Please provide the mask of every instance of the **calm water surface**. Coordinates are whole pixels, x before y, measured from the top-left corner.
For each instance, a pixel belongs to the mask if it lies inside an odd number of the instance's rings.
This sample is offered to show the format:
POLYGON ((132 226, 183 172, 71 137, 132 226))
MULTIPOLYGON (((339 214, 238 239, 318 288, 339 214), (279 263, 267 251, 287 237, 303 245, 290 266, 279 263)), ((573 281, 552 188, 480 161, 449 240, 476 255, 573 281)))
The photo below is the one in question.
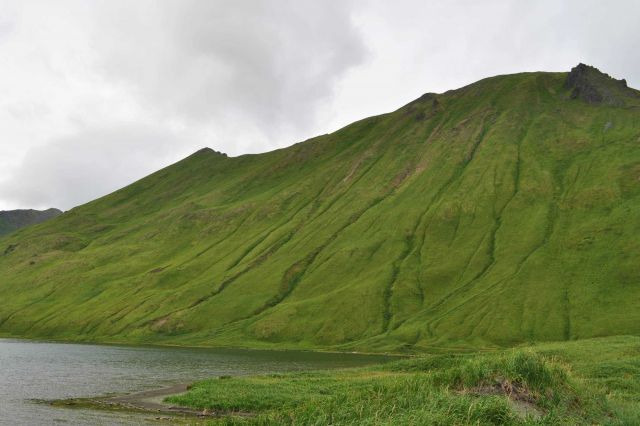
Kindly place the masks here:
POLYGON ((302 370, 353 367, 389 360, 387 357, 346 354, 330 354, 288 351, 259 351, 224 349, 165 348, 51 343, 4 339, 0 339, 0 425, 43 425, 58 424, 81 425, 127 425, 151 423, 158 424, 152 416, 76 409, 54 408, 33 400, 99 396, 112 393, 129 393, 190 382, 199 379, 222 375, 237 375, 302 370))

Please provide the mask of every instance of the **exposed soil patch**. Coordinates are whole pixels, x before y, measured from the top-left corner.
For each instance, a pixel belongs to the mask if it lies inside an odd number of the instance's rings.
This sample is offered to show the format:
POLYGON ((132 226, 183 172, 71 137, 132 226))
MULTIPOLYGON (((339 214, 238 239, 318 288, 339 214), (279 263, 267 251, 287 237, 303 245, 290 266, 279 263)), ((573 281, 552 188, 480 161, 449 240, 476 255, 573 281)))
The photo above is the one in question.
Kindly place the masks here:
POLYGON ((521 417, 527 417, 540 418, 546 413, 536 404, 536 400, 534 396, 527 387, 522 384, 516 382, 512 382, 503 378, 498 378, 493 385, 486 385, 463 389, 460 393, 480 396, 487 395, 503 395, 508 397, 514 411, 521 417))

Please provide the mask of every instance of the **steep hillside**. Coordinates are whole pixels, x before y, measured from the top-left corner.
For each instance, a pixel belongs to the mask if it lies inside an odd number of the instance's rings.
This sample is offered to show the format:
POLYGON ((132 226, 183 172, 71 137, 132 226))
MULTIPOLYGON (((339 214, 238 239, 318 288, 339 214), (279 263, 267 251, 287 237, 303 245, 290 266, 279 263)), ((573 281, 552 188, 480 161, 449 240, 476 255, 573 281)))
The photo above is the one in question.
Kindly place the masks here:
POLYGON ((391 350, 506 345, 527 341, 551 341, 640 332, 640 136, 640 93, 592 68, 582 65, 568 73, 527 73, 489 78, 445 94, 427 94, 394 112, 362 120, 336 132, 269 153, 229 158, 208 148, 112 194, 72 210, 48 222, 18 231, 0 240, 0 333, 19 336, 160 343, 391 350))
POLYGON ((31 225, 41 223, 47 220, 62 214, 60 210, 53 208, 41 211, 35 210, 18 210, 0 211, 0 236, 7 234, 21 228, 31 225))

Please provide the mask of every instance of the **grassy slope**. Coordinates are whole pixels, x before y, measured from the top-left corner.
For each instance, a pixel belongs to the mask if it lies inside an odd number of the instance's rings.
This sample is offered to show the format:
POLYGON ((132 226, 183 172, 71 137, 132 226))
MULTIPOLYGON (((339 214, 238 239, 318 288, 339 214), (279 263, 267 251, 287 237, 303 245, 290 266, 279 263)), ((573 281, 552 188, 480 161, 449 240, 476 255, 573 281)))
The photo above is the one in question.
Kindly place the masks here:
POLYGON ((334 133, 270 153, 229 158, 207 149, 110 195, 70 211, 57 218, 0 239, 0 294, 11 296, 0 298, 0 332, 17 336, 159 343, 390 350, 421 350, 442 347, 485 347, 531 341, 563 340, 640 332, 640 265, 640 122, 637 101, 620 108, 568 99, 564 73, 527 73, 491 78, 443 95, 426 96, 392 113, 365 119, 334 133))
POLYGON ((435 355, 354 370, 213 379, 196 383, 187 393, 168 398, 169 403, 223 413, 253 413, 255 417, 226 417, 212 422, 216 424, 325 424, 342 425, 431 424, 446 425, 475 424, 617 424, 637 425, 640 421, 640 337, 616 337, 585 340, 577 342, 546 344, 523 349, 481 354, 455 355, 435 355))

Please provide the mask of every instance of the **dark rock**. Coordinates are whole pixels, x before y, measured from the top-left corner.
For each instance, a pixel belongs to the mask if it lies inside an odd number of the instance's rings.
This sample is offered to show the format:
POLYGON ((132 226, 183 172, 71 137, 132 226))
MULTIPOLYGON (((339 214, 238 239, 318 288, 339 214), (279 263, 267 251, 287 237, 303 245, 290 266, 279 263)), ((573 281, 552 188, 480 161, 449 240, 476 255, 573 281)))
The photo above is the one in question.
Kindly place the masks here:
POLYGON ((625 98, 635 94, 627 88, 627 84, 626 80, 617 80, 606 74, 594 67, 581 63, 575 67, 569 73, 565 82, 565 88, 571 90, 570 99, 579 99, 591 104, 603 104, 613 106, 621 106, 625 105, 625 98))
POLYGON ((218 155, 219 156, 226 157, 229 156, 225 153, 220 151, 214 150, 208 147, 205 147, 195 152, 193 155, 212 154, 218 155))
POLYGON ((426 101, 431 101, 435 99, 437 95, 434 93, 429 92, 420 96, 419 98, 412 102, 413 103, 423 103, 426 101))
POLYGON ((418 98, 410 102, 402 108, 409 109, 409 110, 415 108, 419 106, 430 106, 435 109, 439 104, 437 99, 438 95, 434 93, 429 92, 422 95, 418 98))
POLYGON ((403 107, 407 114, 412 114, 417 121, 422 121, 431 117, 438 109, 440 104, 435 93, 426 93, 403 107))

